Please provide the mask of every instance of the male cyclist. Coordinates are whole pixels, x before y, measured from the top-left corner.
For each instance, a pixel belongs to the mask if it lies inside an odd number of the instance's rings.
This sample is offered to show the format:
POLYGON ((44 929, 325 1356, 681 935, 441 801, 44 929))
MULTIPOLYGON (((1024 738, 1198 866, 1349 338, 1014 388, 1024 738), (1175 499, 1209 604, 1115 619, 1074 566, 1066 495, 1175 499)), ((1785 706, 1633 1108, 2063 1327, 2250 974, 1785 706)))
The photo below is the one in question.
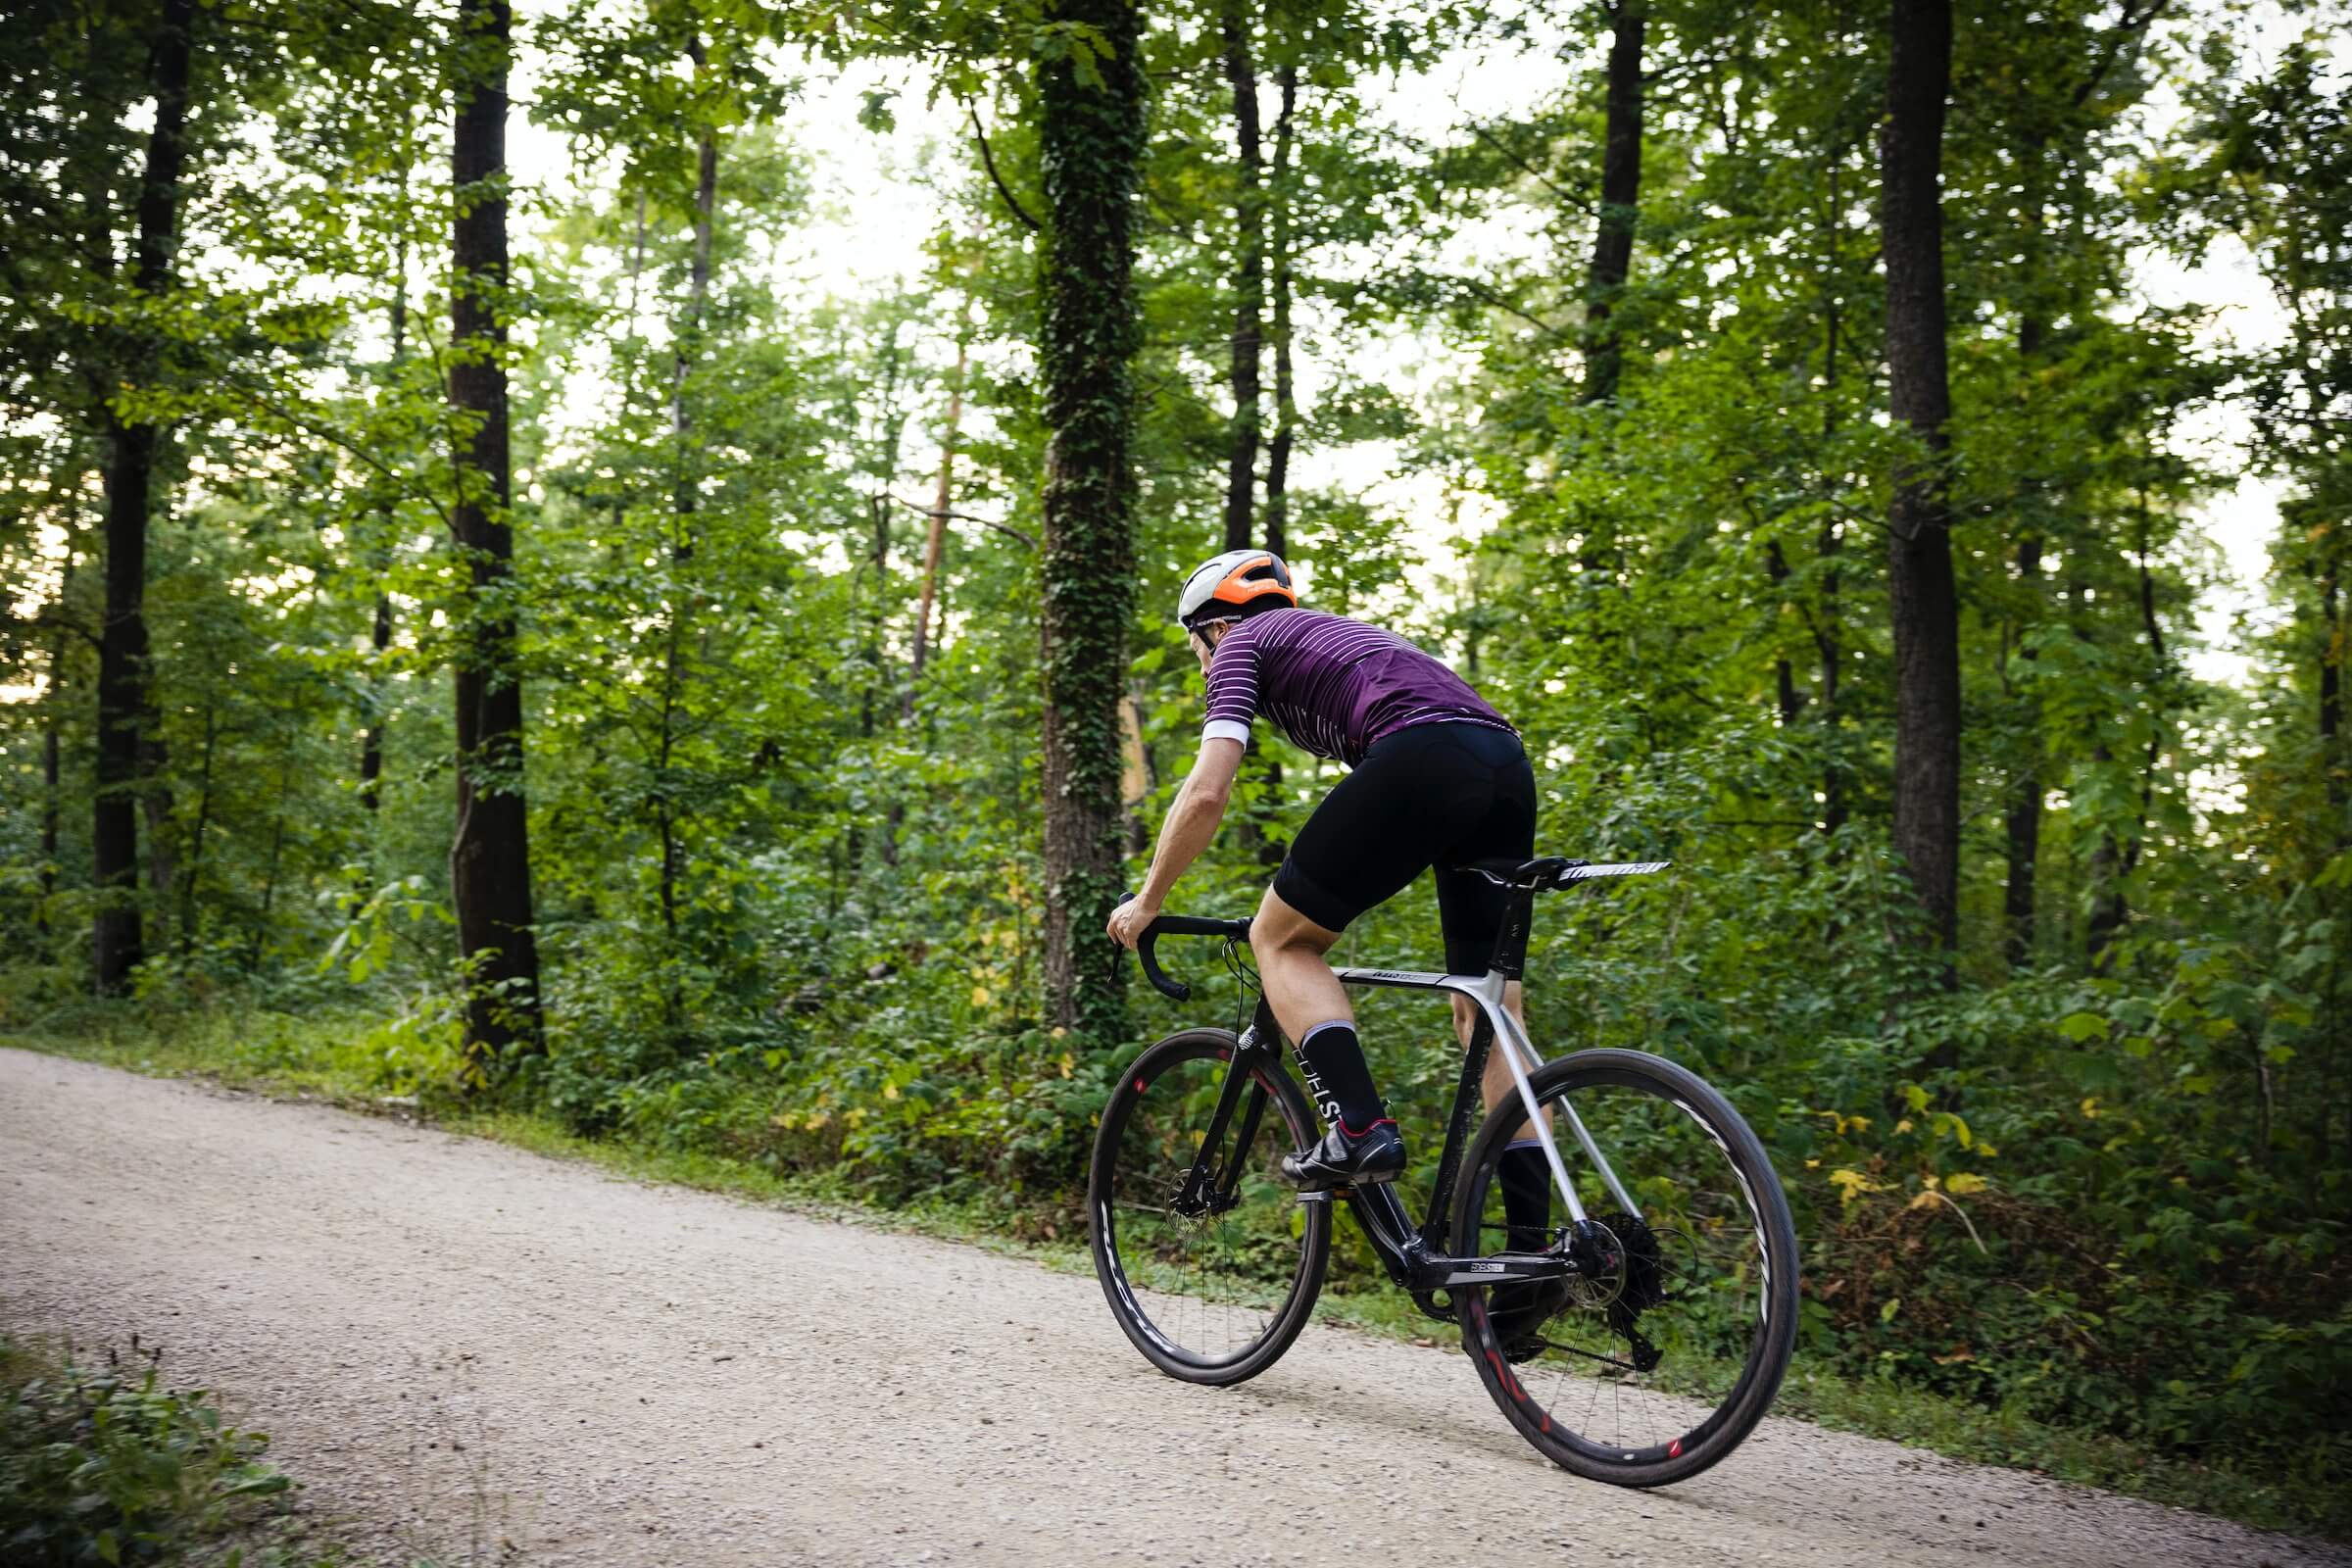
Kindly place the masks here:
MULTIPOLYGON (((1328 1133, 1315 1148, 1284 1158, 1282 1171, 1307 1193, 1395 1180, 1405 1164, 1404 1147, 1371 1077, 1355 1032, 1350 1003, 1325 957, 1348 923, 1434 867, 1448 972, 1484 973, 1505 910, 1504 890, 1458 866, 1473 859, 1532 858, 1538 806, 1533 773, 1516 731, 1446 665, 1392 632, 1298 606, 1286 564, 1264 550, 1221 553, 1188 577, 1178 612, 1207 679, 1202 749, 1164 820, 1142 891, 1110 915, 1108 934, 1130 949, 1159 912, 1171 888, 1215 836, 1254 719, 1266 715, 1298 747, 1350 767, 1298 833, 1250 926, 1250 943, 1268 1004, 1291 1040, 1328 1133)), ((1523 1127, 1499 1170, 1512 1250, 1542 1250, 1548 1221, 1548 1173, 1531 1130, 1523 1127)), ((1488 1061, 1483 1091, 1490 1108, 1513 1090, 1498 1050, 1488 1061)), ((1453 997, 1454 1020, 1465 1044, 1477 1017, 1473 1003, 1453 997)), ((1507 984, 1506 1008, 1521 1017, 1521 985, 1507 984)))

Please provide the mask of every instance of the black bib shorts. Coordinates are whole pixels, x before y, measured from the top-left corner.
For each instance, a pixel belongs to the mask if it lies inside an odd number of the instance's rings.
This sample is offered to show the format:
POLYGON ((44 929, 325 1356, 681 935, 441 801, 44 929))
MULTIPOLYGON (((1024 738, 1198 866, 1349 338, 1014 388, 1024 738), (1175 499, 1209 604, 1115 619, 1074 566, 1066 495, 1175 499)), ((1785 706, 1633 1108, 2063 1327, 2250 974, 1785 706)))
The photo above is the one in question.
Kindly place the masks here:
POLYGON ((1272 886, 1284 901, 1318 925, 1337 932, 1434 866, 1448 971, 1459 974, 1485 973, 1505 911, 1506 890, 1455 867, 1467 859, 1533 858, 1537 809, 1535 777, 1517 734, 1478 724, 1432 722, 1384 736, 1317 807, 1293 843, 1272 886))

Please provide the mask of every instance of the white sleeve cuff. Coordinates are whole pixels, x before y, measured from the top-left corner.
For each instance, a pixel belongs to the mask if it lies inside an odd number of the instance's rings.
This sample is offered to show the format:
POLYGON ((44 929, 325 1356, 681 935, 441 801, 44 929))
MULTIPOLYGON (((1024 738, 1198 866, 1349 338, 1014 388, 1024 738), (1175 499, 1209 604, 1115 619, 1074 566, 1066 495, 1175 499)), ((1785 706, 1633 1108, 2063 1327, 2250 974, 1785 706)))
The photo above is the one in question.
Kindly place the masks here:
POLYGON ((1205 724, 1202 734, 1203 741, 1218 739, 1229 739, 1247 745, 1250 735, 1250 725, 1230 719, 1213 719, 1205 724))

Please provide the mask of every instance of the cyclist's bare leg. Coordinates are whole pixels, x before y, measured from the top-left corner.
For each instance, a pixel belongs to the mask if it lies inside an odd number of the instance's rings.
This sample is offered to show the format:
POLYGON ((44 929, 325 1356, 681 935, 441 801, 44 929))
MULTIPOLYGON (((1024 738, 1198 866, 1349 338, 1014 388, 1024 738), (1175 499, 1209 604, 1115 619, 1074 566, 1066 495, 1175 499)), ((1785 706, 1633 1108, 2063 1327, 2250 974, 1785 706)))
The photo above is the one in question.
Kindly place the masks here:
POLYGON ((1330 968, 1326 954, 1342 935, 1313 922, 1269 888, 1250 926, 1250 941, 1265 998, 1286 1035, 1295 1042, 1308 1029, 1331 1020, 1354 1021, 1348 996, 1330 968))
MULTIPOLYGON (((1490 1110, 1516 1094, 1514 1081, 1502 1054, 1506 1047, 1498 1040, 1491 1050, 1484 1071, 1482 1085, 1484 1103, 1490 1110)), ((1458 1037, 1466 1049, 1479 1012, 1475 1003, 1457 994, 1451 997, 1454 1021, 1458 1037)), ((1514 980, 1505 983, 1503 1007, 1525 1032, 1522 983, 1514 980)), ((1524 1121, 1512 1136, 1516 1139, 1534 1138, 1532 1126, 1524 1121)))

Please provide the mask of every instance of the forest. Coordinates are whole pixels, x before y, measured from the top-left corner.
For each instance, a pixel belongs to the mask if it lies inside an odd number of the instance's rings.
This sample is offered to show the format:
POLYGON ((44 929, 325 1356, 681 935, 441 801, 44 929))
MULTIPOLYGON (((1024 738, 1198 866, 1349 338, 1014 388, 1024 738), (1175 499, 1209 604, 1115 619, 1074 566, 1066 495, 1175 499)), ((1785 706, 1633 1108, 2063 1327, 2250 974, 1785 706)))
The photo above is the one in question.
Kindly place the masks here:
MULTIPOLYGON (((1197 751, 1202 687, 1173 614, 1182 576, 1216 549, 1261 546, 1292 561, 1306 604, 1388 625, 1446 659, 1524 732, 1543 789, 1544 853, 1674 862, 1671 874, 1544 906, 1528 975, 1538 1044, 1661 1052, 1724 1088, 1767 1143, 1796 1207, 1806 1265, 1800 1365, 2105 1434, 2297 1492, 2352 1529, 2352 805, 2342 688, 2352 460, 2352 67, 2341 5, 2241 0, 1598 0, 1570 7, 1360 0, 886 0, 851 7, 765 0, 13 0, 1 121, 0 1037, 202 1027, 234 1042, 333 1038, 383 1095, 528 1108, 578 1134, 740 1160, 879 1204, 989 1204, 1025 1235, 1071 1229, 1106 1087, 1145 1041, 1232 1010, 1202 949, 1189 1013, 1152 995, 1102 929, 1197 751)), ((1338 769, 1259 729, 1221 840, 1169 907, 1241 915, 1338 769)), ((1384 996, 1362 1009, 1382 1086, 1430 1145, 1459 1058, 1441 1008, 1384 996)), ((1427 882, 1349 930, 1346 961, 1432 967, 1437 920, 1427 882)))

